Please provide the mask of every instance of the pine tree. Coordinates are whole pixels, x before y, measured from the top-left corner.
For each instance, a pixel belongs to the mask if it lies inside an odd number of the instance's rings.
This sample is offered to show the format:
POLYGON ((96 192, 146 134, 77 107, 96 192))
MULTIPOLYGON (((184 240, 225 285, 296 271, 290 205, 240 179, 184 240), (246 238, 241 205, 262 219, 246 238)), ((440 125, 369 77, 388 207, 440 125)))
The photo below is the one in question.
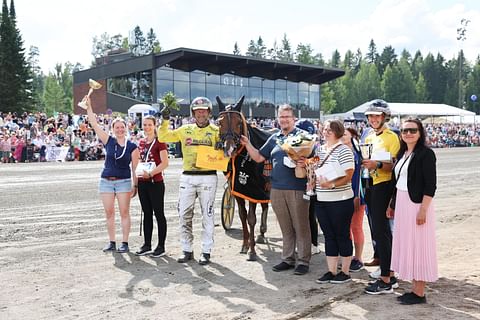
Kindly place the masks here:
POLYGON ((233 54, 236 55, 241 55, 241 51, 240 50, 237 42, 235 42, 234 47, 233 54))
POLYGON ((24 54, 23 41, 19 31, 16 27, 16 14, 13 0, 11 0, 9 12, 6 0, 4 0, 2 7, 2 16, 0 26, 0 110, 5 111, 13 111, 20 112, 32 109, 32 89, 30 72, 24 54))
POLYGON ((366 62, 372 64, 376 64, 378 59, 378 55, 376 47, 376 45, 373 39, 371 39, 366 56, 365 55, 366 62))

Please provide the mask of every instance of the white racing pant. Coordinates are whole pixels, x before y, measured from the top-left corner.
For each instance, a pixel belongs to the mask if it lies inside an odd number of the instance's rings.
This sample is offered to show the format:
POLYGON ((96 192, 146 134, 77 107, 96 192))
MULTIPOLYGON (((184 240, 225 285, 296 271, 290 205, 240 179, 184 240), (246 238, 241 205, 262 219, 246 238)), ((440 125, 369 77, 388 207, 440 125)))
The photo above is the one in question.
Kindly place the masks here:
POLYGON ((195 200, 198 196, 202 215, 202 253, 211 253, 214 242, 214 206, 217 184, 217 175, 188 175, 182 174, 180 179, 178 208, 180 227, 180 239, 182 250, 188 252, 193 252, 193 227, 192 223, 194 211, 195 200))

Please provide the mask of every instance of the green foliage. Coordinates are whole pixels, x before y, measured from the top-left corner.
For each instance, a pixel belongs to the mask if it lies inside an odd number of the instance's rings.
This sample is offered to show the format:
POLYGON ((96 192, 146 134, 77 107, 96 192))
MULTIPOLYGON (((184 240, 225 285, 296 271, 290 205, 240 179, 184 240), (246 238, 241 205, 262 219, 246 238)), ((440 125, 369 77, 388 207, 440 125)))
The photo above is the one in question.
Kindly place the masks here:
POLYGON ((184 100, 182 99, 178 99, 173 92, 169 91, 163 95, 163 97, 158 100, 161 103, 166 107, 170 109, 180 110, 180 105, 179 103, 184 100))
POLYGON ((45 81, 45 88, 43 98, 46 110, 45 110, 48 115, 52 115, 56 112, 71 112, 74 110, 71 108, 66 108, 67 100, 64 92, 61 86, 56 78, 54 74, 50 73, 47 77, 45 81))
POLYGON ((6 0, 4 0, 2 6, 2 12, 0 26, 0 110, 5 111, 17 111, 15 112, 29 111, 32 104, 32 84, 30 70, 26 61, 24 51, 22 38, 19 31, 16 26, 16 15, 13 0, 11 0, 9 11, 6 0))

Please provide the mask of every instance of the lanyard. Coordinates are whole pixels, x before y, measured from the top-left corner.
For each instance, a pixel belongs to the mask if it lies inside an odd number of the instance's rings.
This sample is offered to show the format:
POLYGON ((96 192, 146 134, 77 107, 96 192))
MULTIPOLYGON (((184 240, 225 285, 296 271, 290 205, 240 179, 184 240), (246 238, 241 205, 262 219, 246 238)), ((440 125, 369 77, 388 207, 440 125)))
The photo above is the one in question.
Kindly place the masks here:
POLYGON ((413 153, 413 152, 409 154, 405 159, 399 169, 398 174, 396 177, 397 182, 398 180, 398 179, 400 176, 402 170, 405 164, 413 153))
POLYGON ((125 145, 123 149, 122 153, 118 158, 117 155, 117 148, 118 142, 116 141, 115 145, 114 154, 115 160, 119 160, 120 159, 124 156, 126 149, 127 145, 127 141, 125 141, 125 145))
MULTIPOLYGON (((152 148, 156 141, 156 137, 151 144, 143 160, 145 162, 147 161, 149 154, 152 148)), ((146 138, 145 141, 146 142, 147 142, 146 138)))

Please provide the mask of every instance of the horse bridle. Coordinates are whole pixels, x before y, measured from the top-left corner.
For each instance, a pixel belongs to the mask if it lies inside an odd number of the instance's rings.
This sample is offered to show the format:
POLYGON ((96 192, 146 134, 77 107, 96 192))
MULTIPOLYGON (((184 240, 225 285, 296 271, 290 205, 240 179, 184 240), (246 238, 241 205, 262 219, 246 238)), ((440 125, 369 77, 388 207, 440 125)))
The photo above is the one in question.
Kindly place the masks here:
POLYGON ((246 120, 242 112, 231 110, 227 110, 225 111, 221 112, 220 111, 219 116, 226 116, 227 120, 227 132, 222 134, 220 134, 220 138, 223 142, 229 139, 233 140, 236 145, 240 145, 240 141, 241 135, 247 135, 248 133, 247 129, 246 120), (242 126, 241 133, 239 134, 233 131, 231 123, 231 116, 233 113, 237 114, 241 117, 242 121, 242 126))

